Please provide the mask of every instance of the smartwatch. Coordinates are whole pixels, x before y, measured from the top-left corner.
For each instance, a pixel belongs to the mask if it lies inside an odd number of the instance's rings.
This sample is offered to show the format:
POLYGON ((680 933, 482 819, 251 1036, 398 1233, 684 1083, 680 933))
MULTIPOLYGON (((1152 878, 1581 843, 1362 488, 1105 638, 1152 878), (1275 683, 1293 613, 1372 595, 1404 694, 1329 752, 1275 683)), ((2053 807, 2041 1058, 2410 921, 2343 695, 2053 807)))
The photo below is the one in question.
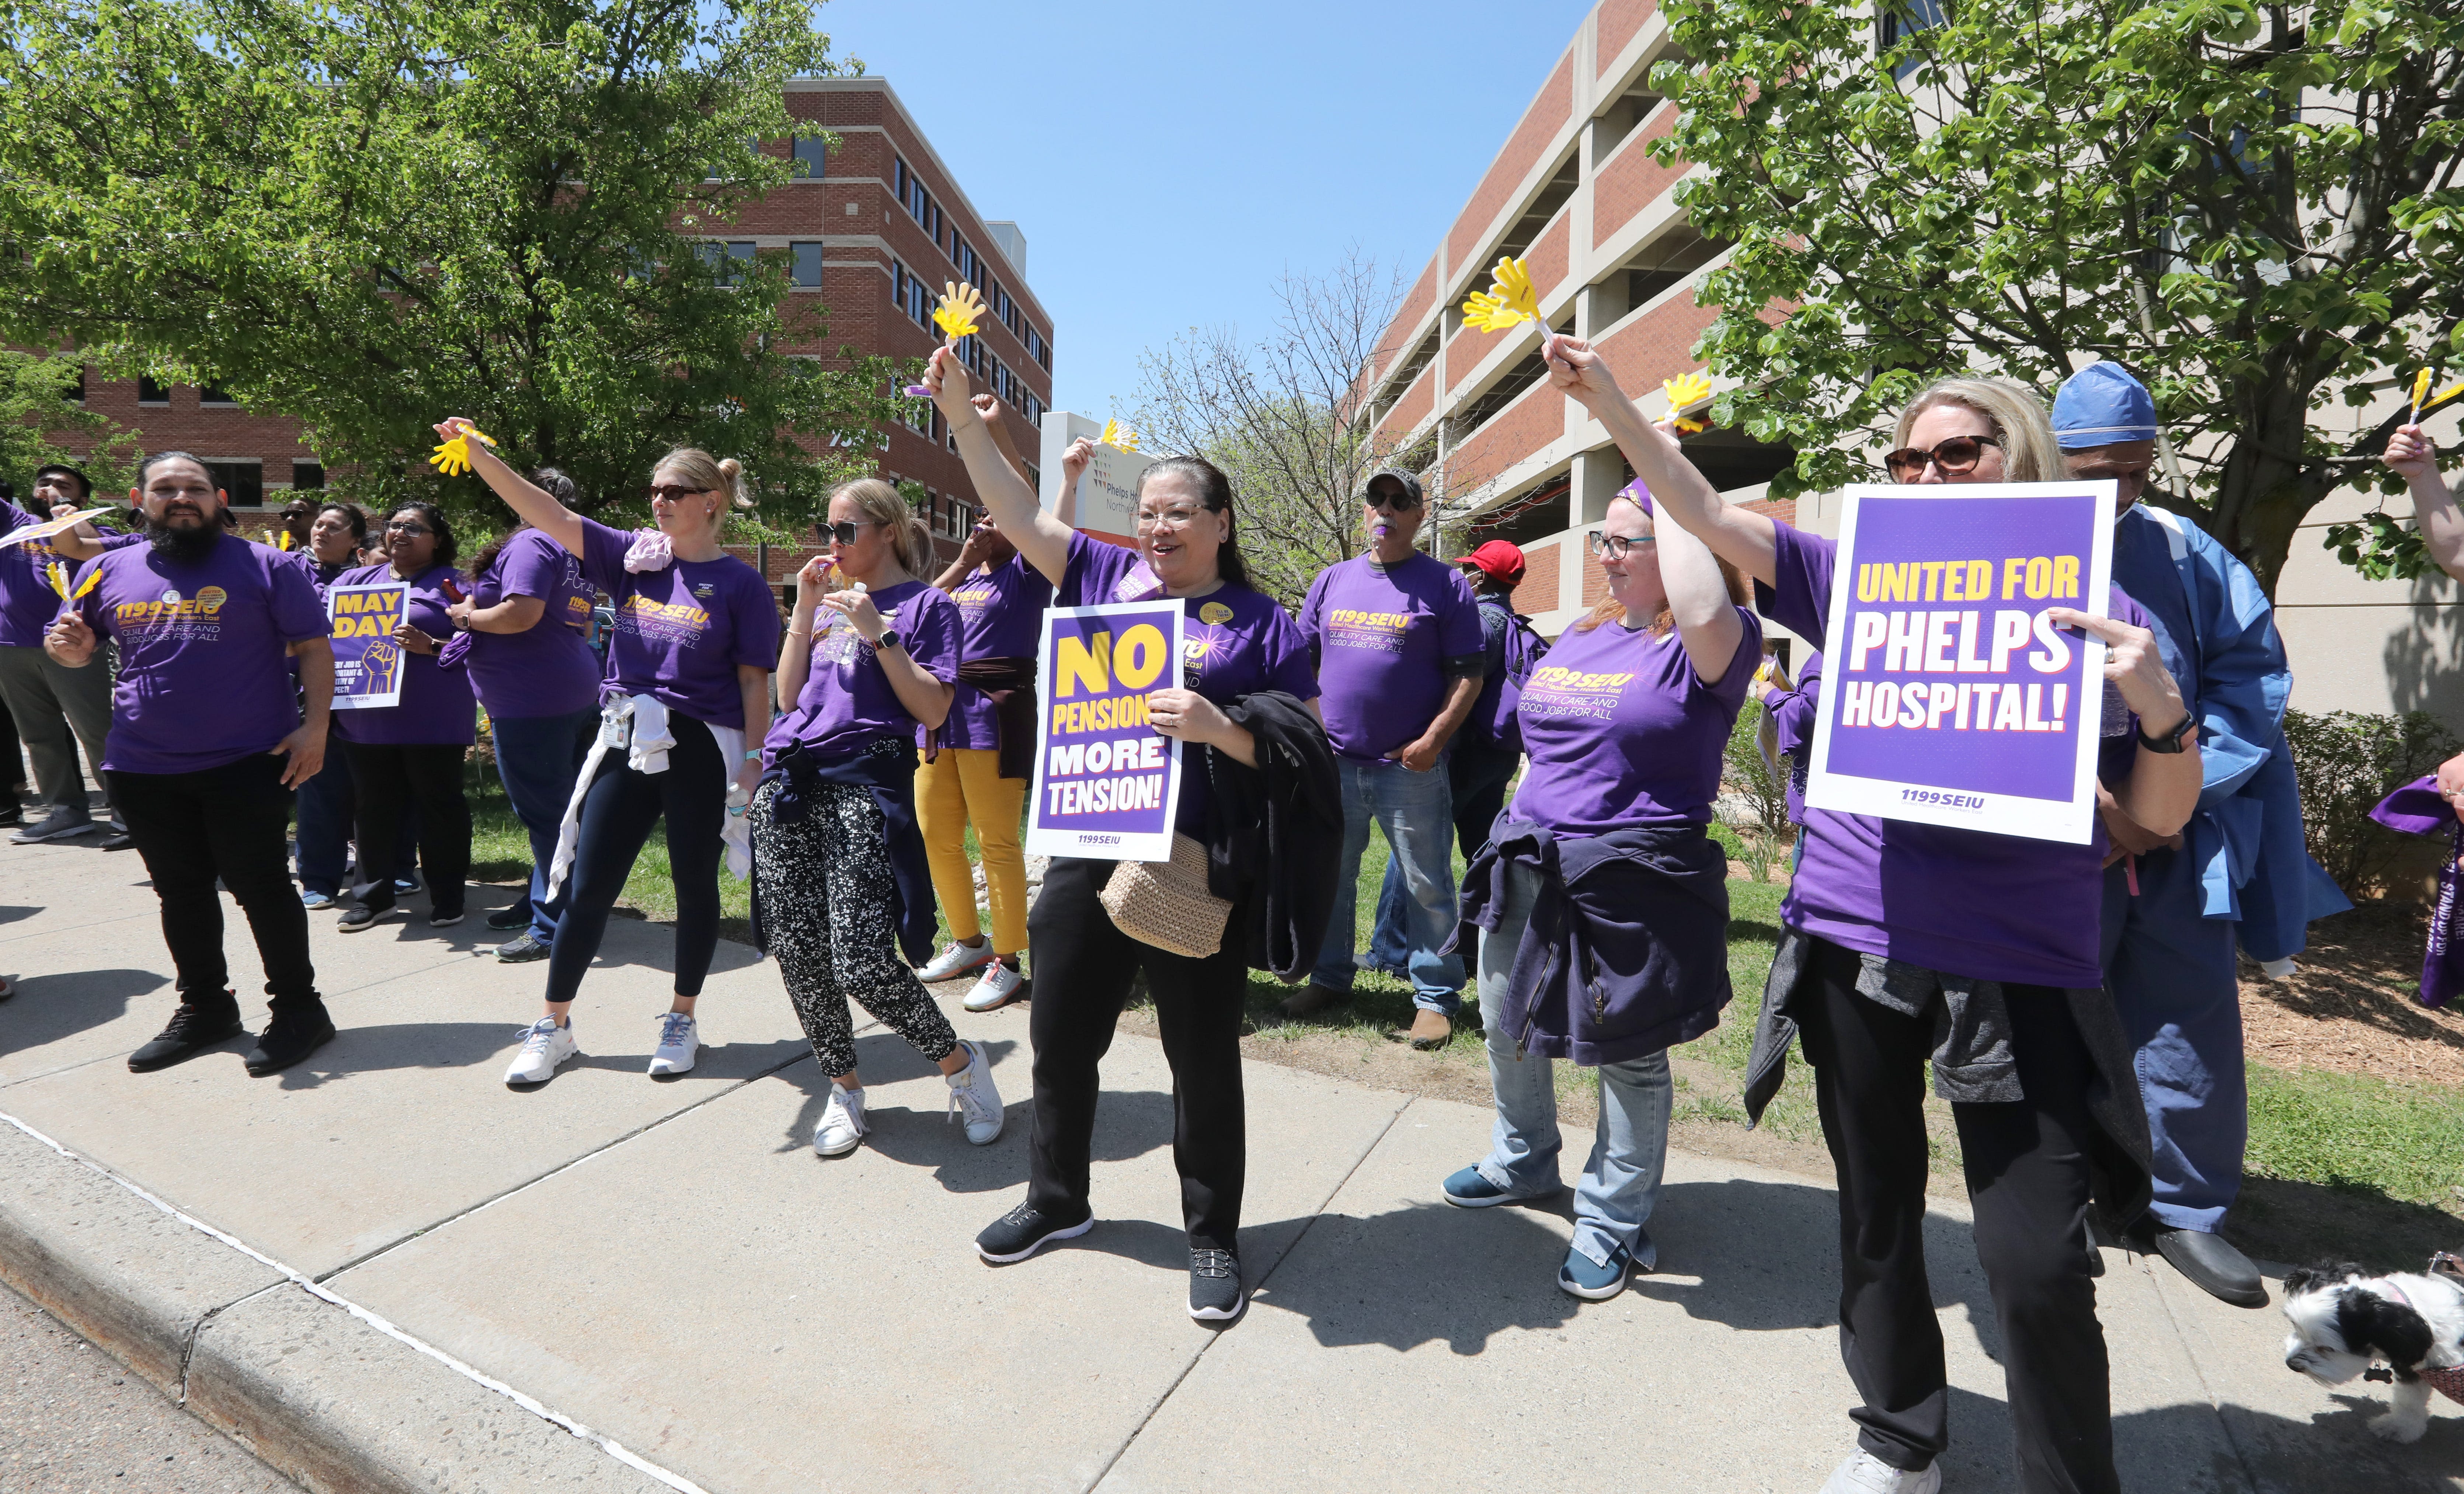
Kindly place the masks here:
POLYGON ((2169 755, 2182 753, 2188 741, 2194 736, 2196 725, 2195 714, 2186 713, 2185 716, 2176 727, 2159 736, 2150 736, 2143 726, 2139 734, 2139 743, 2150 752, 2169 755))
MULTIPOLYGON (((887 629, 873 647, 878 651, 903 648, 903 641, 899 633, 894 629, 887 629)), ((2179 750, 2175 748, 2166 750, 2179 750)))

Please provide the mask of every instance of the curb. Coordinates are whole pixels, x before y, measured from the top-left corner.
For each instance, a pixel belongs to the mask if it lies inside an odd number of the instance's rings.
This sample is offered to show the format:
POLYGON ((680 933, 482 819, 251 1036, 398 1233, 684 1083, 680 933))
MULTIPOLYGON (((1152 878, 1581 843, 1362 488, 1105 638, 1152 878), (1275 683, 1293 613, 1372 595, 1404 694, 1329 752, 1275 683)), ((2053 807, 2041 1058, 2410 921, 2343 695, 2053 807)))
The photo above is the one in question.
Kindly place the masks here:
POLYGON ((467 1366, 64 1148, 12 1117, 0 1112, 0 1279, 286 1476, 321 1494, 484 1494, 548 1489, 602 1494, 703 1493, 693 1484, 467 1366))

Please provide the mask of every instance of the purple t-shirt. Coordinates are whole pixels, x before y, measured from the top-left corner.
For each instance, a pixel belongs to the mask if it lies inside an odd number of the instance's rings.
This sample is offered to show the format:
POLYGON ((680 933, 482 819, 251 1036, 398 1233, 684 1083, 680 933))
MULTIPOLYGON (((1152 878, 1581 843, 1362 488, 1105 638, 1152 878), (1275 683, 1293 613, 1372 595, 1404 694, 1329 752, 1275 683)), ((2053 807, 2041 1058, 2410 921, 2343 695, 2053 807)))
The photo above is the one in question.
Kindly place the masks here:
MULTIPOLYGON (((1182 686, 1220 705, 1260 691, 1280 691, 1305 702, 1318 697, 1320 692, 1303 633, 1277 603, 1252 589, 1227 584, 1205 596, 1186 598, 1182 686)), ((1054 606, 1090 605, 1136 598, 1155 585, 1136 551, 1091 538, 1082 533, 1072 535, 1063 582, 1056 592, 1054 606)), ((1208 788, 1199 755, 1187 753, 1176 824, 1177 830, 1203 839, 1208 788)))
MULTIPOLYGON (((823 758, 847 757, 882 738, 914 739, 920 724, 898 698, 872 645, 866 643, 846 616, 827 608, 816 608, 808 678, 793 709, 773 723, 765 742, 765 765, 791 740, 803 740, 807 751, 823 758)), ((872 593, 872 601, 913 661, 943 683, 954 682, 960 653, 961 626, 959 608, 950 596, 926 582, 912 580, 872 593)))
POLYGON ((198 564, 176 563, 145 544, 117 547, 79 569, 78 584, 99 567, 101 576, 77 604, 88 626, 118 640, 121 660, 102 767, 122 773, 169 774, 207 770, 270 751, 301 724, 297 691, 286 666, 288 645, 330 634, 323 609, 306 574, 280 552, 226 534, 198 564))
POLYGON ((1737 652, 1716 687, 1702 682, 1674 626, 1661 637, 1613 622, 1586 630, 1568 628, 1525 684, 1517 715, 1529 765, 1513 798, 1513 815, 1562 835, 1589 837, 1624 829, 1708 824, 1718 791, 1726 749, 1760 651, 1761 621, 1741 606, 1742 633, 1737 652))
POLYGON ((1451 683, 1441 670, 1442 660, 1484 653, 1485 639, 1476 597, 1460 570, 1417 552, 1397 565, 1386 568, 1365 555, 1331 565, 1313 581, 1299 613, 1298 626, 1315 647, 1327 733, 1338 756, 1354 762, 1378 763, 1419 737, 1442 710, 1451 683))
MULTIPOLYGON (((435 654, 405 649, 400 703, 394 706, 335 711, 332 717, 334 735, 360 743, 375 745, 470 745, 475 736, 475 705, 469 676, 462 670, 446 669, 435 654)), ((442 589, 448 581, 467 595, 464 577, 454 568, 433 564, 409 580, 408 624, 442 645, 454 634, 446 608, 451 600, 442 589)), ((396 584, 400 582, 388 562, 345 570, 326 587, 396 584)))
MULTIPOLYGON (((1886 956, 1944 973, 2013 983, 2079 987, 2101 986, 2100 939, 2105 838, 2100 822, 2091 844, 2083 846, 1807 808, 1803 855, 1781 912, 1788 926, 1857 951, 1886 956)), ((1832 541, 1777 525, 1776 586, 1757 585, 1757 602, 1766 616, 1822 648, 1837 551, 1832 541)), ((2125 780, 2137 754, 2135 718, 2121 734, 2104 738, 2099 775, 2108 785, 2125 780)), ((2109 616, 2145 627, 2145 612, 2122 591, 2113 589, 2109 616)))
MULTIPOLYGON (((0 646, 42 647, 44 631, 62 610, 63 603, 48 580, 48 566, 60 558, 50 538, 0 548, 0 646)), ((0 499, 0 535, 48 520, 0 499)), ((105 551, 145 542, 143 535, 120 535, 99 530, 105 551)), ((67 561, 70 570, 77 571, 81 562, 67 561)))
POLYGON ((776 604, 766 584, 753 567, 730 556, 700 562, 676 561, 656 571, 627 572, 623 560, 635 536, 584 518, 582 578, 611 597, 614 616, 603 692, 648 693, 689 717, 711 724, 746 729, 737 666, 775 670, 781 629, 776 604))
POLYGON ((511 537, 470 586, 475 607, 494 607, 511 596, 542 601, 545 609, 537 625, 519 633, 473 632, 464 664, 473 688, 493 717, 518 718, 566 715, 596 707, 603 666, 584 639, 593 601, 590 589, 582 580, 579 560, 538 529, 525 527, 511 537))
MULTIPOLYGON (((1033 658, 1040 645, 1042 614, 1052 599, 1052 584, 1019 555, 1000 565, 978 569, 949 594, 959 608, 961 623, 960 662, 1017 657, 1033 658)), ((1001 744, 998 713, 983 692, 964 682, 957 683, 944 740, 947 745, 960 749, 997 750, 1001 744)))

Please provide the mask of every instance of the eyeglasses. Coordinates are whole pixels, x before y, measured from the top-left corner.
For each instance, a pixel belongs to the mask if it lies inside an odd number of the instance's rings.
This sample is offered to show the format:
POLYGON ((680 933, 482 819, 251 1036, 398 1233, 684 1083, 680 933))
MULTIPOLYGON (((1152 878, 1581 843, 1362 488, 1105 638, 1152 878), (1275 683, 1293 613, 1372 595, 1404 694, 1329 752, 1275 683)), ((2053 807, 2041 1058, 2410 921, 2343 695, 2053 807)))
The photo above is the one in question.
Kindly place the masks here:
POLYGON ((398 534, 409 537, 416 537, 433 534, 433 530, 423 524, 415 522, 388 522, 385 527, 385 532, 389 535, 398 534))
POLYGON ((1421 507, 1421 501, 1403 493, 1379 493, 1373 490, 1363 499, 1365 507, 1400 514, 1413 512, 1421 507))
POLYGON ((1896 482, 1908 483, 1921 476, 1930 463, 1947 475, 1966 473, 1975 468, 1986 446, 2004 449, 2004 442, 1991 436, 1956 436, 1945 440, 1929 450, 1913 448, 1901 449, 1887 453, 1884 458, 1885 468, 1896 482))
POLYGON ((884 521, 869 520, 855 521, 840 521, 825 523, 821 527, 825 535, 839 544, 849 545, 854 543, 859 529, 869 526, 878 527, 884 521))
POLYGON ((1142 530, 1164 528, 1183 528, 1195 522, 1203 510, 1199 508, 1176 508, 1158 512, 1141 512, 1136 517, 1136 526, 1142 530))
POLYGON ((685 497, 715 491, 670 484, 651 485, 648 493, 652 500, 675 501, 685 497))
POLYGON ((1587 536, 1588 547, 1593 556, 1624 559, 1632 549, 1651 550, 1656 547, 1656 537, 1635 537, 1607 535, 1597 531, 1591 531, 1587 536))

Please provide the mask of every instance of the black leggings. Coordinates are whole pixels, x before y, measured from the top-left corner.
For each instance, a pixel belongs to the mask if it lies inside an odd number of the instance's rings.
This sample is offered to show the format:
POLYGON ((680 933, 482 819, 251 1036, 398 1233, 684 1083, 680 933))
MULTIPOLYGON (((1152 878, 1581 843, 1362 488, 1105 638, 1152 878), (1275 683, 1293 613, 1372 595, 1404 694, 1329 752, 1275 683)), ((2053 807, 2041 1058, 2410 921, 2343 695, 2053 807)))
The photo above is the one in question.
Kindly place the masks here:
POLYGON ((674 992, 697 997, 715 952, 720 906, 717 879, 723 849, 726 798, 737 764, 723 763, 719 748, 707 724, 671 712, 668 721, 674 739, 666 772, 650 775, 632 770, 620 750, 609 748, 584 798, 574 864, 568 874, 565 909, 551 945, 546 1000, 571 1001, 603 939, 609 914, 649 835, 664 815, 676 908, 674 992))
POLYGON ((355 831, 363 884, 375 877, 363 901, 378 909, 393 907, 396 892, 390 875, 375 875, 368 868, 407 865, 397 845, 406 803, 417 806, 420 853, 433 913, 463 912, 472 844, 472 821, 461 776, 469 747, 458 744, 374 744, 338 738, 346 758, 357 800, 355 831))
MULTIPOLYGON (((1993 1298, 2016 1447, 2019 1486, 2030 1494, 2119 1494, 2111 1442, 2107 1355, 2087 1263, 2088 1148, 2096 1127, 2086 1103, 2096 1069, 2061 989, 2005 985, 2023 1101, 1952 1105, 1974 1219, 1973 1241, 1993 1298)), ((1840 1204, 1842 1355, 1863 1404, 1852 1412, 1861 1447, 1896 1469, 1923 1470, 1947 1446, 1947 1381, 1942 1334, 1925 1271, 1923 1241, 1928 1155, 1923 1107, 1926 1061, 1935 1044, 1931 1018, 1910 1018, 1855 993, 1859 956, 1829 941, 1814 940, 1815 980, 1799 1026, 1804 1054, 1815 1069, 1822 1130, 1835 1163, 1840 1204)))
POLYGON ((1088 1217, 1091 1142, 1100 1084, 1098 1071, 1137 970, 1144 968, 1174 1080, 1175 1160, 1179 1173, 1185 1227, 1193 1247, 1236 1249, 1245 1171, 1244 1110, 1239 1044, 1247 969, 1238 931, 1246 926, 1245 909, 1234 910, 1228 948, 1203 960, 1183 957, 1132 939, 1114 925, 1097 898, 1116 862, 1054 858, 1029 918, 1029 948, 1037 983, 1029 1022, 1033 1049, 1029 1206, 1071 1220, 1088 1217))

